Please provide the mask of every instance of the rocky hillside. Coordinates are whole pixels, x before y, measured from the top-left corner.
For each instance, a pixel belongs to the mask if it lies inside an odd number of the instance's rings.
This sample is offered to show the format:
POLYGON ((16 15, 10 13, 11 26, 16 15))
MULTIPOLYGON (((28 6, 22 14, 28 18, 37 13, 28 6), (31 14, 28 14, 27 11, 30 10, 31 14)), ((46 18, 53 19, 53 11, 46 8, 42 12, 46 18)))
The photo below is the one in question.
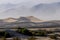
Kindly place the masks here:
POLYGON ((26 17, 14 18, 10 18, 4 19, 0 19, 0 28, 9 28, 22 27, 40 27, 38 28, 43 27, 60 27, 60 20, 56 20, 48 21, 43 21, 39 19, 34 17, 35 16, 28 16, 30 17, 26 17))

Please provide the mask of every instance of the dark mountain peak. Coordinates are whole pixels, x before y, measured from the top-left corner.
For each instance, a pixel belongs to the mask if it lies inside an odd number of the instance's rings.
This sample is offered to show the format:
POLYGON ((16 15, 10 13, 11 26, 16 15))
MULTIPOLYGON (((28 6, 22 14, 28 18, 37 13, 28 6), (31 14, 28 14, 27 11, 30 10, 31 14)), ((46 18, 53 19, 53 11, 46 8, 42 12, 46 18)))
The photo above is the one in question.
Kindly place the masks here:
POLYGON ((31 22, 28 18, 24 17, 20 17, 19 19, 18 17, 18 21, 21 22, 31 22))
POLYGON ((33 22, 40 22, 43 21, 33 16, 28 16, 27 18, 33 22))
POLYGON ((22 17, 18 18, 18 21, 23 22, 39 22, 43 21, 33 16, 28 16, 26 17, 22 17))

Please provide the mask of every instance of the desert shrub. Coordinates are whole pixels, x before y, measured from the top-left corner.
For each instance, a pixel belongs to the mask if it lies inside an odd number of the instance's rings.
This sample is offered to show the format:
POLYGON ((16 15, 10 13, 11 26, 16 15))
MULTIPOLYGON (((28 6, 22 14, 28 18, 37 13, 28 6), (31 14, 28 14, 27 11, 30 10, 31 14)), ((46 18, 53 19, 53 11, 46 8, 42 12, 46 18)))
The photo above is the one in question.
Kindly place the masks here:
POLYGON ((3 37, 5 32, 4 31, 0 31, 0 38, 3 37))
POLYGON ((29 40, 35 40, 37 39, 33 36, 29 38, 27 39, 29 40))
POLYGON ((35 31, 31 32, 34 34, 32 35, 39 36, 46 36, 47 34, 48 33, 44 30, 37 30, 39 31, 35 31))
POLYGON ((7 32, 5 32, 4 35, 5 38, 8 38, 12 36, 7 32))
POLYGON ((57 39, 57 35, 50 35, 49 37, 52 39, 57 39))
POLYGON ((29 32, 30 31, 25 28, 18 28, 17 32, 19 33, 23 33, 22 34, 31 36, 32 34, 33 33, 29 32))
POLYGON ((0 38, 4 37, 7 38, 11 37, 9 33, 4 31, 0 31, 0 38))

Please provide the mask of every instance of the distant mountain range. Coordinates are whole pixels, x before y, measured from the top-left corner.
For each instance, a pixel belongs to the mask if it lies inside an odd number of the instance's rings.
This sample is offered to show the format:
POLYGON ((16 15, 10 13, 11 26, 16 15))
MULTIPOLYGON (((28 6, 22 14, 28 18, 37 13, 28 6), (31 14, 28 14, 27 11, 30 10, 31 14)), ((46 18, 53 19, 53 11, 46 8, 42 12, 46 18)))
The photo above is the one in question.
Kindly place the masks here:
POLYGON ((19 26, 23 27, 28 26, 26 27, 35 26, 35 22, 42 22, 44 20, 41 20, 33 16, 27 16, 29 17, 25 17, 13 18, 10 17, 5 19, 0 19, 0 27, 8 27, 6 28, 12 27, 19 26))
POLYGON ((17 27, 17 26, 20 26, 20 27, 60 27, 60 20, 58 20, 60 16, 59 14, 60 14, 60 2, 56 2, 56 3, 50 3, 50 4, 42 4, 42 3, 35 5, 32 6, 30 5, 31 7, 29 7, 26 5, 25 4, 11 4, 9 3, 9 4, 2 4, 2 5, 0 5, 0 12, 2 15, 1 16, 3 15, 4 17, 10 17, 5 19, 0 19, 0 27, 10 28, 9 27, 17 27), (44 20, 38 19, 38 18, 44 18, 44 19, 57 19, 57 20, 51 20, 51 21, 44 21, 44 20), (17 17, 17 16, 23 15, 23 16, 25 15, 25 16, 28 15, 28 17, 12 18, 11 17, 8 16, 17 17), (34 15, 34 16, 29 16, 29 15, 34 15), (34 16, 36 16, 35 18, 34 16), (38 17, 37 19, 36 17, 38 17), (23 14, 24 14, 24 15, 23 14))
POLYGON ((12 17, 4 19, 0 19, 0 28, 9 28, 22 27, 39 27, 37 28, 46 27, 60 27, 60 20, 55 20, 47 21, 41 20, 33 16, 29 16, 27 17, 14 18, 10 18, 12 17))
POLYGON ((45 19, 50 19, 48 20, 53 19, 51 20, 55 19, 53 20, 58 19, 59 21, 60 17, 59 19, 60 15, 59 16, 60 12, 60 2, 56 2, 56 3, 44 4, 45 3, 38 4, 32 7, 31 10, 32 12, 36 14, 36 13, 40 15, 37 16, 41 15, 39 16, 45 19))
POLYGON ((33 7, 32 6, 32 11, 42 13, 48 13, 46 14, 53 13, 60 12, 59 9, 60 11, 60 2, 56 2, 56 3, 44 4, 38 4, 33 7))
POLYGON ((27 16, 29 17, 25 17, 13 18, 10 17, 5 19, 1 19, 5 22, 41 22, 43 21, 33 16, 27 16))

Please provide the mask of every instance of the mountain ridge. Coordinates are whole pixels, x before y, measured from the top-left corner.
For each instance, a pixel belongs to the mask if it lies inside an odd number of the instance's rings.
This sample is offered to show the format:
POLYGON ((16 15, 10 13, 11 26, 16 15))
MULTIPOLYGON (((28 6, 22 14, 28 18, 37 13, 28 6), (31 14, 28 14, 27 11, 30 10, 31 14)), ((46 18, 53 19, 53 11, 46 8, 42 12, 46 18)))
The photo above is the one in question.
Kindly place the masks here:
POLYGON ((14 18, 11 17, 3 19, 0 19, 1 20, 5 22, 17 22, 15 21, 20 22, 39 22, 43 21, 33 16, 26 16, 28 17, 24 17, 14 18))

